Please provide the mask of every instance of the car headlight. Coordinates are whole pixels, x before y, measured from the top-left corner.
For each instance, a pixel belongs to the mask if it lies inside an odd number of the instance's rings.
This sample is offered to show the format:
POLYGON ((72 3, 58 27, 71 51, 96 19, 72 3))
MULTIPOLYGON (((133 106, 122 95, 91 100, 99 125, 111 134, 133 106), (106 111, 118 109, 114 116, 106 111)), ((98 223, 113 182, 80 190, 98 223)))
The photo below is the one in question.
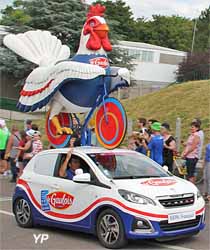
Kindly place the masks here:
POLYGON ((137 194, 126 190, 121 190, 123 189, 119 190, 118 189, 119 194, 126 200, 130 202, 144 205, 149 205, 147 204, 154 205, 155 207, 156 203, 153 200, 149 198, 142 195, 137 194))

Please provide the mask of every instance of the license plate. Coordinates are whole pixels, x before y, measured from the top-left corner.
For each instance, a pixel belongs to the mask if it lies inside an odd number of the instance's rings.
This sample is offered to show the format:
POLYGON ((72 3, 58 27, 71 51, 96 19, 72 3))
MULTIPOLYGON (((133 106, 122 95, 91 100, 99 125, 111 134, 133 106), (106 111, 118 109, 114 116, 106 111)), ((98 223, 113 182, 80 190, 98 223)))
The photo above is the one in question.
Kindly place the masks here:
POLYGON ((196 215, 194 211, 190 211, 192 212, 185 212, 181 213, 169 214, 168 217, 168 223, 172 223, 185 221, 195 219, 196 217, 196 215))

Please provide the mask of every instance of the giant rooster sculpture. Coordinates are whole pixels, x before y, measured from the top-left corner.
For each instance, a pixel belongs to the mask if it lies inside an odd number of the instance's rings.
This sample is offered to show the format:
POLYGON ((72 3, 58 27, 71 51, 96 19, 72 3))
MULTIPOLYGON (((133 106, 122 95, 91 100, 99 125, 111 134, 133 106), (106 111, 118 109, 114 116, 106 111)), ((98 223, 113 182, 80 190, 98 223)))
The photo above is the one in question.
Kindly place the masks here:
POLYGON ((63 147, 68 141, 72 132, 71 125, 67 114, 78 113, 89 113, 88 119, 86 120, 84 129, 94 111, 99 105, 98 118, 96 114, 96 124, 100 123, 100 127, 96 127, 97 136, 102 145, 108 148, 113 148, 118 146, 124 135, 126 124, 126 117, 121 104, 112 98, 107 98, 111 92, 122 86, 128 86, 130 77, 128 69, 122 68, 110 67, 106 52, 113 50, 108 37, 109 28, 103 16, 105 11, 105 7, 99 4, 91 6, 87 15, 87 19, 82 29, 79 48, 74 57, 70 58, 70 50, 68 46, 61 44, 61 41, 47 31, 30 31, 16 35, 12 34, 7 35, 4 39, 4 44, 9 48, 19 55, 32 62, 38 65, 30 74, 27 78, 24 86, 20 94, 21 95, 17 106, 19 110, 25 112, 34 111, 48 105, 50 108, 48 114, 46 126, 47 132, 49 139, 54 146, 63 147), (110 114, 113 105, 117 110, 115 115, 110 114), (108 137, 103 140, 104 136, 108 137), (108 141, 112 141, 111 145, 108 141), (116 125, 116 118, 118 121, 116 125))

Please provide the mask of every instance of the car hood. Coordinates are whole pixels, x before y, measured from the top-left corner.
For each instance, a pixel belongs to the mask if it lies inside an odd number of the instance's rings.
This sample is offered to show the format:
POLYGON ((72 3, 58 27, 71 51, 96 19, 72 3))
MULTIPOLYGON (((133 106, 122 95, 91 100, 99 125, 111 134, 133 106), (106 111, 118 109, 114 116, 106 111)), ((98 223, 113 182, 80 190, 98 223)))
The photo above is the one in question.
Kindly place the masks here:
POLYGON ((114 180, 118 188, 118 189, 122 189, 140 194, 148 197, 155 198, 161 196, 177 195, 187 193, 196 193, 197 189, 194 184, 191 183, 187 181, 177 177, 164 177, 162 178, 150 178, 132 179, 114 180))

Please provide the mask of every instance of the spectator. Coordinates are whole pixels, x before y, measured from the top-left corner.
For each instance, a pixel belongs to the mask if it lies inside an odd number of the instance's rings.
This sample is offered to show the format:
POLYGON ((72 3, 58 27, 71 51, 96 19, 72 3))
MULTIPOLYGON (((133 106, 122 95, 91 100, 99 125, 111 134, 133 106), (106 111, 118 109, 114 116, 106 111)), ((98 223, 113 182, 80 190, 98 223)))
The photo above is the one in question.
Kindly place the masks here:
POLYGON ((39 131, 38 125, 36 124, 32 124, 31 129, 36 130, 34 131, 39 131))
POLYGON ((152 133, 153 133, 149 142, 148 145, 143 140, 143 144, 146 150, 149 150, 149 154, 150 158, 157 162, 158 164, 162 165, 163 163, 163 147, 164 141, 163 143, 163 138, 160 133, 161 127, 161 123, 157 122, 155 122, 151 125, 152 133))
POLYGON ((101 147, 101 145, 98 140, 96 136, 95 129, 95 127, 92 127, 91 130, 91 146, 101 147))
POLYGON ((155 122, 158 122, 158 120, 154 119, 149 119, 147 122, 147 129, 151 129, 151 125, 155 122))
POLYGON ((147 122, 147 132, 150 138, 151 134, 152 136, 152 131, 151 127, 153 123, 158 122, 156 119, 149 119, 147 122))
POLYGON ((209 201, 210 201, 210 142, 208 145, 207 143, 205 155, 204 168, 204 188, 205 192, 204 197, 205 198, 209 201))
POLYGON ((24 151, 23 160, 23 168, 25 168, 25 167, 30 160, 33 156, 32 152, 33 150, 32 140, 34 135, 35 130, 29 129, 31 130, 26 131, 26 142, 24 147, 17 147, 17 149, 22 150, 24 151))
POLYGON ((15 160, 17 156, 18 152, 18 150, 17 148, 19 144, 20 140, 20 136, 19 131, 16 125, 13 125, 11 129, 11 134, 8 141, 6 151, 6 155, 8 155, 10 156, 9 163, 10 161, 10 165, 12 176, 12 180, 11 178, 10 182, 16 182, 17 174, 16 162, 15 160))
MULTIPOLYGON (((19 178, 22 174, 23 170, 23 161, 24 151, 19 149, 18 148, 18 152, 15 160, 16 164, 17 166, 18 164, 18 176, 19 178)), ((24 147, 27 140, 26 139, 26 132, 24 131, 20 131, 20 140, 18 146, 19 147, 24 147)))
POLYGON ((27 131, 31 129, 32 129, 32 120, 28 120, 30 119, 26 120, 26 127, 25 131, 27 131))
POLYGON ((72 180, 75 175, 75 171, 80 168, 81 162, 80 164, 80 160, 78 156, 72 155, 73 149, 74 148, 70 148, 69 152, 67 153, 66 157, 59 170, 59 177, 66 178, 70 180, 72 180))
POLYGON ((69 143, 69 147, 71 148, 79 146, 81 146, 81 138, 77 135, 79 134, 73 133, 71 136, 69 143))
POLYGON ((161 126, 161 133, 163 137, 164 141, 163 156, 163 165, 165 165, 167 166, 169 171, 172 172, 173 172, 173 157, 174 153, 176 150, 176 142, 174 138, 170 133, 170 125, 167 123, 163 123, 161 126))
POLYGON ((201 159, 202 157, 202 153, 204 141, 204 133, 202 129, 201 128, 201 124, 202 124, 200 119, 198 118, 194 118, 193 122, 197 122, 199 124, 200 128, 198 132, 198 135, 200 139, 199 151, 198 155, 198 159, 201 159))
POLYGON ((40 137, 41 135, 39 131, 34 130, 34 132, 32 144, 32 149, 33 147, 32 152, 32 154, 33 156, 37 154, 43 150, 43 145, 40 139, 40 137))
POLYGON ((184 144, 186 145, 181 155, 183 159, 186 159, 187 172, 188 176, 187 177, 190 182, 195 183, 195 168, 198 161, 199 153, 200 138, 198 134, 200 127, 199 123, 195 122, 192 122, 191 125, 191 133, 187 140, 188 141, 184 144))
POLYGON ((137 123, 139 130, 140 135, 144 135, 144 134, 147 129, 146 127, 147 121, 145 118, 139 118, 137 121, 137 123))
POLYGON ((142 137, 138 137, 135 142, 136 147, 135 151, 136 151, 145 155, 147 154, 147 152, 144 146, 144 143, 146 143, 145 138, 142 137))
POLYGON ((6 128, 6 124, 5 120, 1 119, 0 120, 0 173, 6 175, 7 175, 8 164, 7 160, 9 157, 9 155, 5 155, 6 148, 8 139, 9 139, 10 133, 7 127, 6 128))
POLYGON ((135 142, 136 142, 137 139, 137 135, 133 134, 132 135, 128 137, 128 149, 132 150, 136 150, 137 147, 135 142))
POLYGON ((81 127, 79 123, 79 120, 74 116, 72 119, 72 128, 73 132, 77 134, 79 136, 81 132, 81 127))

